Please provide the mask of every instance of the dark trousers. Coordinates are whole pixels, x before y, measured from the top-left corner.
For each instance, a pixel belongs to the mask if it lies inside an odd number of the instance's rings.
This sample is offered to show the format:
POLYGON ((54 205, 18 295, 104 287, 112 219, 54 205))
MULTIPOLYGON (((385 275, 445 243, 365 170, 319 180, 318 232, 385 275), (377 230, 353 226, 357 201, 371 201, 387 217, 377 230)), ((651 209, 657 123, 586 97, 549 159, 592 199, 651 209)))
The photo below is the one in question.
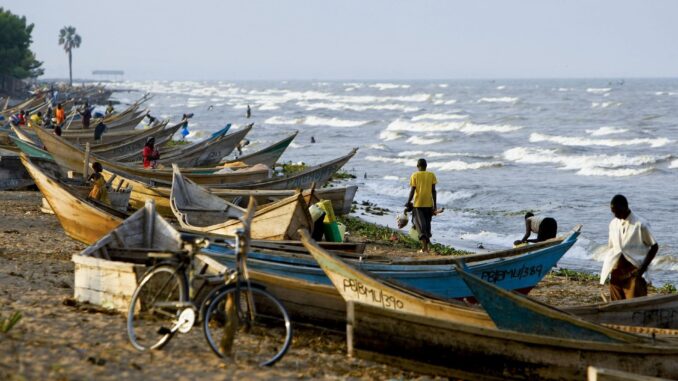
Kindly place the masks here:
POLYGON ((637 268, 622 255, 618 260, 616 268, 612 270, 610 281, 610 292, 611 300, 617 300, 630 299, 647 295, 647 284, 645 280, 642 276, 635 276, 625 279, 624 278, 637 268))
POLYGON ((431 222, 433 214, 433 207, 415 207, 413 210, 414 223, 418 233, 420 241, 430 241, 431 236, 431 222))
POLYGON ((539 242, 554 238, 556 237, 557 233, 557 224, 556 220, 550 217, 545 217, 542 221, 539 226, 539 230, 537 238, 537 242, 539 242))

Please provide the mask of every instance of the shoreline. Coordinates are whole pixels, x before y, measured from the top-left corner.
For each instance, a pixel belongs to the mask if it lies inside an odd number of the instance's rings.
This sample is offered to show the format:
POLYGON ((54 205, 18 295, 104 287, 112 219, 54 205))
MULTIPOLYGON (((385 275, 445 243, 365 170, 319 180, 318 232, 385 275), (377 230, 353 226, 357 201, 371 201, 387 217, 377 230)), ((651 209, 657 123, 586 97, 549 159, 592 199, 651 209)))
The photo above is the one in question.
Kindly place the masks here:
MULTIPOLYGON (((66 237, 55 216, 40 213, 41 194, 36 191, 1 191, 0 206, 4 213, 0 228, 0 320, 8 318, 17 311, 23 316, 7 334, 0 333, 0 380, 38 379, 80 380, 89 379, 115 380, 120 379, 220 379, 242 377, 250 379, 372 379, 430 379, 430 377, 381 364, 347 357, 345 335, 318 328, 295 325, 295 337, 290 351, 282 361, 274 367, 264 369, 241 364, 224 364, 209 351, 199 328, 174 339, 165 350, 142 353, 133 350, 126 339, 125 316, 94 306, 73 302, 74 267, 70 257, 86 246, 66 237)), ((562 306, 600 302, 600 292, 607 288, 575 272, 557 270, 549 273, 529 295, 542 301, 562 306)), ((416 251, 400 243, 379 239, 368 245, 367 253, 387 252, 393 255, 413 255, 416 251)), ((364 228, 386 234, 390 232, 372 223, 366 223, 364 228)), ((352 240, 373 240, 368 236, 354 234, 352 240)))

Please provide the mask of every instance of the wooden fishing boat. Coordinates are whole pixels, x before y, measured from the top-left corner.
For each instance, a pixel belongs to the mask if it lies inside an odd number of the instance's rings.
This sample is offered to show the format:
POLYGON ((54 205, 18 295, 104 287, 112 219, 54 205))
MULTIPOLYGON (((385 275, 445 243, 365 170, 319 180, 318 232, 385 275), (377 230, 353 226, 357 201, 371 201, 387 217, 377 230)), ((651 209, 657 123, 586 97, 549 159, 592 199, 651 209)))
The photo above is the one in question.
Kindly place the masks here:
POLYGON ((228 168, 232 168, 252 166, 258 164, 262 164, 269 167, 273 167, 297 135, 299 131, 295 131, 293 134, 283 139, 252 153, 238 157, 238 158, 221 162, 219 166, 228 168))
POLYGON ((581 317, 587 320, 601 324, 609 324, 633 326, 640 326, 671 329, 678 329, 678 294, 669 294, 667 295, 658 295, 641 297, 630 299, 589 305, 569 307, 564 309, 568 312, 581 317))
MULTIPOLYGON (((178 166, 173 165, 174 175, 171 191, 170 204, 173 212, 182 227, 186 230, 194 232, 228 235, 234 235, 237 229, 243 228, 241 219, 246 210, 222 199, 182 176, 178 166)), ((302 228, 309 229, 314 225, 309 213, 307 204, 300 192, 294 195, 258 208, 252 220, 251 229, 251 238, 256 239, 278 240, 295 239, 299 236, 297 230, 302 228)))
POLYGON ((174 164, 184 167, 209 167, 218 164, 223 158, 231 153, 242 139, 249 133, 254 124, 251 124, 231 133, 206 140, 202 142, 180 148, 170 153, 161 156, 157 162, 168 166, 174 164))
POLYGON ((20 160, 19 156, 14 153, 0 151, 0 191, 5 190, 14 190, 28 187, 34 184, 32 179, 25 170, 20 160))
MULTIPOLYGON (((149 113, 149 109, 139 109, 139 106, 133 104, 121 112, 105 116, 102 118, 92 118, 90 125, 90 129, 101 121, 103 121, 107 126, 109 130, 130 130, 135 128, 149 113), (129 123, 134 120, 138 120, 136 124, 129 123)), ((83 131, 82 119, 73 119, 65 130, 69 132, 83 131)))
POLYGON ((600 368, 591 366, 587 367, 587 381, 669 381, 669 379, 641 375, 634 373, 613 369, 600 368))
MULTIPOLYGON (((182 149, 188 147, 181 145, 169 147, 170 146, 162 146, 162 144, 158 144, 156 139, 156 146, 159 146, 160 157, 164 157, 176 154, 178 152, 182 149)), ((140 156, 140 152, 133 152, 124 155, 115 157, 116 161, 128 163, 134 163, 141 164, 140 156)), ((215 140, 226 134, 230 130, 231 124, 229 123, 223 128, 215 132, 211 135, 205 140, 202 142, 209 140, 215 140)), ((192 145, 203 143, 201 142, 199 143, 192 143, 192 145)))
MULTIPOLYGON (((91 125, 89 129, 70 131, 66 130, 62 131, 61 137, 73 143, 83 145, 83 146, 87 143, 93 144, 97 143, 102 144, 120 142, 132 138, 136 135, 140 134, 143 130, 129 129, 131 130, 120 130, 118 129, 110 131, 105 131, 101 136, 99 140, 95 140, 94 133, 96 125, 91 125)), ((138 120, 134 120, 128 123, 134 123, 133 125, 135 128, 144 116, 140 116, 138 120)))
POLYGON ((144 272, 144 264, 149 262, 148 253, 153 252, 175 252, 182 249, 181 235, 165 220, 154 211, 153 202, 149 203, 127 218, 115 228, 81 252, 72 256, 75 268, 74 296, 76 300, 119 310, 127 310, 139 278, 144 272))
MULTIPOLYGON (((32 128, 59 165, 72 171, 81 172, 86 158, 86 153, 81 148, 39 128, 32 128)), ((215 169, 188 170, 185 175, 192 180, 199 184, 218 184, 254 182, 269 177, 269 169, 247 169, 224 173, 214 173, 215 169)), ((105 169, 124 175, 127 174, 151 181, 155 181, 171 185, 172 171, 164 169, 149 169, 139 168, 109 161, 92 153, 90 161, 99 161, 105 169)), ((103 175, 107 177, 107 171, 103 175)))
POLYGON ((72 238, 85 243, 92 243, 101 237, 103 232, 108 232, 117 226, 127 214, 90 199, 85 198, 83 194, 79 194, 78 190, 60 181, 57 173, 51 174, 56 177, 51 177, 34 163, 25 155, 21 155, 21 161, 28 172, 56 215, 66 234, 72 238))
POLYGON ((465 379, 486 379, 491 380, 524 379, 580 380, 585 377, 587 365, 626 370, 645 375, 665 377, 678 377, 678 347, 671 341, 628 334, 593 325, 589 327, 600 335, 614 339, 608 342, 554 337, 498 329, 485 313, 455 303, 437 300, 421 293, 379 280, 347 264, 338 257, 317 246, 306 233, 302 233, 302 241, 326 273, 347 303, 347 342, 350 355, 379 361, 424 372, 465 379))
POLYGON ((131 138, 120 142, 97 144, 90 145, 91 152, 111 160, 116 160, 121 156, 134 154, 139 155, 148 139, 153 137, 158 146, 166 143, 171 140, 175 133, 181 128, 182 122, 179 122, 167 128, 168 120, 159 121, 159 122, 147 129, 138 131, 141 132, 131 138))
POLYGON ((258 189, 275 190, 304 189, 309 188, 314 184, 318 188, 326 184, 336 172, 352 158, 357 153, 357 148, 355 148, 346 155, 324 163, 308 168, 305 170, 291 175, 275 178, 248 183, 233 183, 226 185, 218 185, 210 186, 210 189, 220 188, 239 189, 258 189))

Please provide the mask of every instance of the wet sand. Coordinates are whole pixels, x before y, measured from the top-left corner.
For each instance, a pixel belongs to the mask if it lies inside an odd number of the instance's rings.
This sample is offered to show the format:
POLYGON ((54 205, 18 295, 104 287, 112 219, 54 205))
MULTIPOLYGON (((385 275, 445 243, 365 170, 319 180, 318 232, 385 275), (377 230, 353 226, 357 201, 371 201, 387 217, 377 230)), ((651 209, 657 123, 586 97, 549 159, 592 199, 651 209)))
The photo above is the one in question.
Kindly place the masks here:
MULTIPOLYGON (((0 305, 0 317, 5 318, 15 311, 20 311, 24 318, 7 334, 0 333, 0 380, 91 380, 143 379, 147 380, 244 379, 426 379, 430 377, 379 364, 346 357, 345 337, 340 333, 307 327, 296 327, 292 348, 281 362, 271 368, 261 368, 240 364, 224 364, 211 353, 199 328, 194 328, 189 334, 176 337, 163 351, 139 353, 127 341, 124 316, 73 302, 73 266, 70 256, 86 247, 65 235, 55 216, 40 213, 40 192, 21 192, 0 192, 0 305)), ((600 301, 601 286, 594 281, 573 281, 564 277, 548 275, 531 294, 545 301, 560 305, 582 304, 600 301)), ((387 249, 378 245, 371 245, 368 250, 376 253, 387 249)), ((413 254, 403 249, 402 254, 413 254)))

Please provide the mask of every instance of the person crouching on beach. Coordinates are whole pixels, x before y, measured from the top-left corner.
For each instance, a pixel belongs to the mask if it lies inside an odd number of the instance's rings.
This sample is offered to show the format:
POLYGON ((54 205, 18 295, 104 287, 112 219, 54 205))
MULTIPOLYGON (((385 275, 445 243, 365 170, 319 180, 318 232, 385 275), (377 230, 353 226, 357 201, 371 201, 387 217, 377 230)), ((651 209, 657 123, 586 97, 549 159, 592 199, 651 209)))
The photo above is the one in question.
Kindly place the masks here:
POLYGON ((103 168, 99 162, 95 162, 92 166, 94 172, 89 176, 88 181, 92 183, 92 187, 88 196, 88 197, 95 200, 106 203, 109 203, 108 194, 105 181, 102 174, 103 168))
POLYGON ((647 295, 647 283, 643 276, 647 277, 646 271, 657 253, 659 247, 650 230, 649 224, 630 210, 625 196, 617 194, 613 197, 610 205, 611 211, 615 218, 609 223, 609 230, 608 251, 604 259, 600 280, 600 284, 604 284, 610 275, 610 294, 611 300, 624 300, 647 295))
POLYGON ((413 173, 410 178, 410 191, 408 199, 405 205, 408 208, 413 207, 413 215, 415 226, 422 244, 422 248, 420 252, 429 253, 429 246, 431 235, 431 221, 435 210, 437 210, 437 202, 436 187, 437 179, 434 173, 427 171, 427 164, 426 159, 420 158, 417 163, 418 171, 413 173), (411 203, 414 198, 414 204, 411 203))
POLYGON ((155 139, 154 137, 149 137, 142 151, 143 165, 144 168, 156 168, 156 162, 160 157, 158 150, 154 147, 155 139))
POLYGON ((532 243, 541 242, 550 239, 555 238, 557 234, 557 221, 553 218, 550 217, 536 216, 531 212, 527 212, 525 215, 525 234, 522 239, 514 242, 514 245, 531 242, 532 243), (532 233, 537 233, 537 239, 529 239, 532 233))

